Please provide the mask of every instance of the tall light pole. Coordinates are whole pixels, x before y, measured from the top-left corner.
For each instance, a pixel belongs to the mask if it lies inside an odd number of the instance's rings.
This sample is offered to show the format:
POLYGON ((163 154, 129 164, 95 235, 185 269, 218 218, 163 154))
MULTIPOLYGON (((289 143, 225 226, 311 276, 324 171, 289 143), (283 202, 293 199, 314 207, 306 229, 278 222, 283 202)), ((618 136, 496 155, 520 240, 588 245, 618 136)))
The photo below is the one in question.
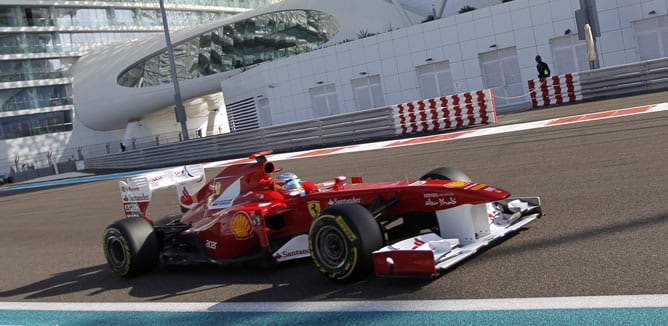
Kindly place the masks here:
POLYGON ((183 106, 180 92, 180 88, 176 70, 176 66, 174 56, 173 49, 170 37, 166 13, 164 6, 164 0, 159 0, 161 14, 162 18, 163 26, 170 65, 170 69, 171 77, 174 88, 175 111, 176 121, 180 123, 182 135, 184 140, 188 140, 189 138, 186 121, 187 119, 184 106, 183 106))

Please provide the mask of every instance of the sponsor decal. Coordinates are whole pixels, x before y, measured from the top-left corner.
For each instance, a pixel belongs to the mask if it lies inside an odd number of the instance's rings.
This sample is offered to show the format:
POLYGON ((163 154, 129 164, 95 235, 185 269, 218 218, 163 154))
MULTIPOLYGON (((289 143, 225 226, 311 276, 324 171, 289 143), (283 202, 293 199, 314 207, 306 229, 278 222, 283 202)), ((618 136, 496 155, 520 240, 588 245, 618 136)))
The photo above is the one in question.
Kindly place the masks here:
POLYGON ((424 241, 419 238, 414 238, 413 244, 413 248, 412 246, 411 250, 415 250, 419 247, 425 244, 425 241, 424 241))
POLYGON ((127 217, 131 217, 140 216, 141 211, 139 205, 135 203, 131 203, 129 204, 124 204, 124 210, 127 217))
POLYGON ((218 242, 210 240, 206 240, 205 243, 206 248, 213 250, 216 250, 218 242))
POLYGON ((249 216, 242 212, 238 212, 232 219, 231 224, 231 228, 233 233, 237 239, 247 239, 251 237, 251 232, 252 224, 249 216))
POLYGON ((352 198, 340 199, 335 198, 329 199, 328 204, 330 206, 340 204, 360 203, 361 201, 361 199, 354 196, 352 198))
POLYGON ((454 193, 425 193, 424 196, 424 198, 432 198, 445 197, 449 197, 454 195, 454 193))
POLYGON ((120 189, 122 193, 127 192, 128 189, 127 188, 124 184, 123 187, 122 185, 120 189))
POLYGON ((222 183, 220 181, 216 181, 214 185, 214 194, 216 195, 220 195, 222 191, 222 183))
POLYGON ((125 202, 142 202, 149 201, 150 199, 148 195, 144 194, 140 194, 134 195, 135 194, 124 195, 123 200, 125 202))
POLYGON ((157 176, 149 178, 148 177, 148 182, 151 183, 153 183, 159 181, 163 179, 163 176, 161 175, 157 176))
POLYGON ((420 186, 426 184, 426 181, 422 180, 419 180, 412 183, 408 185, 410 186, 420 186))
POLYGON ((457 201, 455 197, 449 197, 447 198, 438 198, 435 200, 431 199, 433 198, 429 198, 425 201, 424 205, 427 207, 434 206, 451 206, 457 204, 457 201))
POLYGON ((492 187, 488 187, 484 189, 484 191, 491 192, 502 192, 496 188, 492 187))
POLYGON ((483 184, 478 184, 474 186, 469 189, 474 190, 476 190, 474 191, 480 190, 487 187, 487 185, 483 184))
POLYGON ((341 216, 336 216, 335 220, 340 227, 341 229, 351 242, 354 242, 357 238, 357 237, 353 231, 352 231, 344 220, 341 216))
POLYGON ((281 252, 274 255, 274 258, 278 260, 280 259, 293 257, 297 256, 310 255, 310 250, 308 249, 296 249, 298 250, 287 251, 285 250, 281 252))
POLYGON ((193 198, 192 197, 189 193, 186 188, 183 188, 183 192, 179 199, 180 199, 181 204, 184 206, 188 206, 193 204, 194 202, 193 198))
POLYGON ((316 216, 320 213, 321 209, 320 202, 318 201, 309 201, 307 204, 308 210, 311 217, 315 217, 316 216))
POLYGON ((218 196, 216 198, 209 201, 208 209, 222 209, 230 207, 233 203, 235 199, 239 196, 241 188, 241 179, 238 179, 227 187, 226 189, 222 190, 222 182, 218 181, 214 182, 215 192, 214 196, 218 196))
POLYGON ((464 187, 467 183, 463 181, 452 181, 445 185, 445 187, 450 188, 459 188, 464 187))
POLYGON ((189 171, 188 170, 186 166, 185 165, 182 169, 178 170, 172 170, 172 173, 175 179, 183 180, 187 180, 188 178, 192 178, 197 177, 197 179, 193 180, 194 183, 198 183, 202 181, 204 176, 203 174, 199 174, 198 176, 194 175, 189 171))
POLYGON ((215 209, 222 208, 226 208, 230 206, 231 206, 233 199, 230 199, 220 198, 216 200, 210 206, 210 208, 215 209))

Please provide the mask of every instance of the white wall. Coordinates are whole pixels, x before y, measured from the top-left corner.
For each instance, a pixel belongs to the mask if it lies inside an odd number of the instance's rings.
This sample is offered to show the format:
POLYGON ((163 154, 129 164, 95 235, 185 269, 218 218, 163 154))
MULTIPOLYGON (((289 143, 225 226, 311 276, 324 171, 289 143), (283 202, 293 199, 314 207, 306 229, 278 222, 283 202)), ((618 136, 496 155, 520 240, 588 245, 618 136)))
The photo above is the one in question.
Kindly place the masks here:
MULTIPOLYGON (((568 29, 571 35, 578 33, 574 13, 580 7, 579 0, 517 0, 502 4, 497 0, 499 4, 366 38, 263 64, 253 70, 253 91, 268 96, 273 124, 287 123, 312 118, 311 105, 308 89, 321 84, 335 83, 341 112, 357 111, 350 82, 364 72, 368 75, 380 74, 386 105, 420 99, 420 91, 415 67, 430 62, 449 61, 456 93, 485 88, 479 60, 479 54, 511 47, 516 48, 522 80, 536 79, 535 56, 539 54, 553 67, 553 52, 550 45, 552 39, 563 37, 568 29)), ((654 16, 665 14, 668 1, 616 0, 600 0, 596 2, 602 35, 597 40, 601 68, 638 61, 638 52, 633 35, 632 21, 649 17, 649 12, 655 10, 654 16)), ((237 86, 247 79, 243 74, 223 82, 227 103, 243 98, 237 86)), ((448 10, 460 5, 457 1, 448 2, 448 10)), ((553 75, 569 73, 553 68, 553 75)))
POLYGON ((598 44, 602 66, 611 66, 625 63, 634 62, 639 60, 638 50, 634 37, 632 23, 634 21, 667 14, 668 1, 662 0, 630 0, 604 1, 598 0, 597 6, 601 28, 601 37, 598 44), (656 13, 650 14, 651 10, 656 13))

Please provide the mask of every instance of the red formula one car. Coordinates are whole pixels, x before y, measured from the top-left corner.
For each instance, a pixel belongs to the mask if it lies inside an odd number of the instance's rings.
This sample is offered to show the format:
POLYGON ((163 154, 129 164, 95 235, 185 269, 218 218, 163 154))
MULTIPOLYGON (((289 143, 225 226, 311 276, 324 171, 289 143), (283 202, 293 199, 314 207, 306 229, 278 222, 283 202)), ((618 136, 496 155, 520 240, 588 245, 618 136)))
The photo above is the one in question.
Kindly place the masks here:
POLYGON ((103 235, 104 254, 114 274, 126 277, 148 272, 159 264, 188 264, 211 263, 219 265, 246 263, 273 265, 288 260, 311 257, 318 270, 331 279, 346 280, 363 278, 373 272, 380 276, 435 276, 477 252, 481 248, 511 234, 542 215, 540 197, 510 198, 510 193, 494 186, 473 182, 461 172, 451 168, 438 168, 415 180, 376 182, 363 182, 361 177, 338 177, 322 183, 303 181, 288 173, 278 173, 279 169, 266 158, 269 151, 251 155, 248 163, 228 166, 207 183, 202 166, 197 165, 181 167, 134 177, 119 183, 126 216, 107 227, 103 235), (176 185, 181 206, 188 208, 183 215, 154 221, 146 213, 153 191, 176 185))

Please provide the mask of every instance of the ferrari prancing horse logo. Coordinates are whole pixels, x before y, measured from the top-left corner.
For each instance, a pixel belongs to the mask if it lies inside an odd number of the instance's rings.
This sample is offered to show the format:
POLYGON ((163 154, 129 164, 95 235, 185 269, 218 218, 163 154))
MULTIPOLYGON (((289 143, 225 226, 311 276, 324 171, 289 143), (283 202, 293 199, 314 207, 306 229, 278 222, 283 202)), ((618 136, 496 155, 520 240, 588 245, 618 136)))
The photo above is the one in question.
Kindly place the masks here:
POLYGON ((309 214, 313 217, 315 217, 320 213, 321 209, 320 202, 318 201, 310 201, 307 203, 309 214))

